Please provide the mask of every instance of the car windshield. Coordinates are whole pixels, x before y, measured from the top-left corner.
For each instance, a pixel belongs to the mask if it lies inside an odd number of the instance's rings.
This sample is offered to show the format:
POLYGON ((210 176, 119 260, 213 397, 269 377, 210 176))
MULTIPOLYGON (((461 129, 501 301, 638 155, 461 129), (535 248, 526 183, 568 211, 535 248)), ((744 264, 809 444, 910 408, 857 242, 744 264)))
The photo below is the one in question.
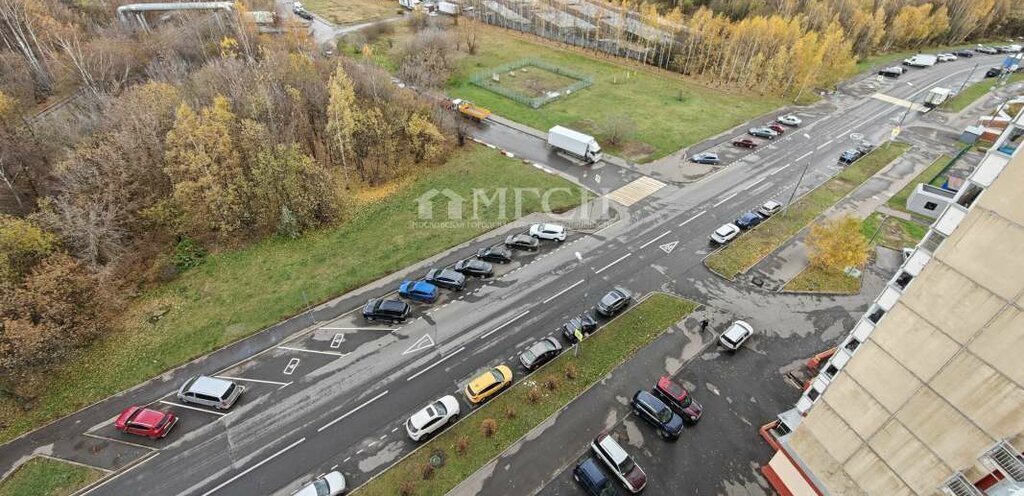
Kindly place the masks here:
POLYGON ((668 423, 672 420, 673 414, 671 410, 667 408, 663 407, 658 411, 656 413, 658 420, 664 424, 668 423))
POLYGON ((228 386, 228 387, 220 399, 224 400, 230 397, 233 392, 235 391, 236 387, 236 386, 233 382, 232 384, 228 386))
POLYGON ((534 353, 530 350, 527 350, 522 353, 522 357, 525 362, 528 363, 532 363, 536 357, 534 353))
POLYGON ((493 370, 490 372, 495 382, 499 383, 504 381, 504 377, 502 373, 497 370, 493 370))
POLYGON ((635 463, 631 457, 627 457, 618 464, 620 473, 627 474, 633 470, 635 466, 635 463))
POLYGON ((313 487, 315 488, 317 496, 330 496, 330 489, 329 485, 326 480, 321 478, 313 482, 313 487))
POLYGON ((447 409, 442 401, 436 401, 432 406, 436 412, 436 415, 431 416, 443 416, 447 414, 447 409))

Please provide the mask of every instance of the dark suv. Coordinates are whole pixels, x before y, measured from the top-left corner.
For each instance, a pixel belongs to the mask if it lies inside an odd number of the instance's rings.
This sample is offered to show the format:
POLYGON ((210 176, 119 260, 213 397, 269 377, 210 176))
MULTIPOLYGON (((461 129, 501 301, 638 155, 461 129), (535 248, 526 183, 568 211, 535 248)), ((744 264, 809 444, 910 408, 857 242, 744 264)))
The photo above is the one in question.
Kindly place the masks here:
POLYGON ((465 286, 465 275, 450 269, 431 269, 426 275, 425 280, 435 285, 449 290, 462 291, 465 286))
POLYGON ((670 377, 664 376, 659 379, 656 385, 652 390, 653 394, 658 397, 687 422, 691 423, 695 423, 701 418, 703 410, 702 405, 692 398, 692 394, 676 382, 672 381, 670 377))
POLYGON ((597 328, 597 322, 588 312, 584 312, 577 317, 571 319, 561 327, 562 334, 569 343, 572 344, 577 342, 576 332, 579 331, 584 337, 593 333, 597 328))
POLYGON ((845 151, 841 154, 839 158, 839 162, 845 164, 851 164, 863 156, 863 152, 859 150, 855 149, 850 149, 845 151))
POLYGON ((632 398, 631 403, 634 413, 658 429, 659 435, 669 440, 677 440, 683 428, 683 419, 677 415, 663 402, 649 392, 641 390, 636 392, 632 398))
POLYGON ((596 307, 597 312, 607 317, 611 317, 622 310, 628 305, 632 298, 632 293, 627 289, 620 287, 616 287, 604 296, 599 302, 596 307))
POLYGON ((573 478, 586 492, 589 496, 618 496, 619 493, 611 480, 604 472, 601 468, 599 462, 592 457, 588 457, 576 465, 573 471, 573 478))
POLYGON ((404 321, 410 312, 410 307, 405 301, 379 298, 370 300, 364 307, 361 314, 369 321, 374 321, 378 320, 389 321, 393 323, 404 321))

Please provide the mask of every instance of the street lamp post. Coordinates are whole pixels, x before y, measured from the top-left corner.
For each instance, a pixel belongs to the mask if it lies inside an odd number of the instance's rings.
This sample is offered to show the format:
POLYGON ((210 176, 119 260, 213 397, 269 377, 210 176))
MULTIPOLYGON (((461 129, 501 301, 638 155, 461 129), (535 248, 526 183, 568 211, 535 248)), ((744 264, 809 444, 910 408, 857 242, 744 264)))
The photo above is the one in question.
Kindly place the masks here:
MULTIPOLYGON (((585 290, 583 294, 580 298, 580 305, 582 308, 585 297, 589 295, 589 280, 590 271, 585 269, 585 290)), ((574 358, 579 357, 579 350, 582 339, 582 333, 578 333, 576 341, 573 347, 573 354, 574 358)), ((583 256, 578 251, 573 254, 582 267, 584 261, 583 256)))

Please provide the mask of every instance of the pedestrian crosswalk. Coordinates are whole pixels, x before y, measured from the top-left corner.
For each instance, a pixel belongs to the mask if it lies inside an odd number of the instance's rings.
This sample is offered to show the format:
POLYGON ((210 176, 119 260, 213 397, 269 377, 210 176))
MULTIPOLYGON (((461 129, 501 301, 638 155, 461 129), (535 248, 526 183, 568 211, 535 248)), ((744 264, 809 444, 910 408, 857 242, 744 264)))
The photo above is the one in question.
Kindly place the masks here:
POLYGON ((912 110, 921 112, 928 111, 927 107, 924 107, 923 105, 906 100, 881 93, 874 93, 871 97, 875 99, 906 108, 910 106, 912 110))
POLYGON ((657 191, 666 185, 666 184, 650 177, 643 177, 627 184, 607 195, 607 198, 612 200, 626 207, 628 207, 634 204, 657 191))

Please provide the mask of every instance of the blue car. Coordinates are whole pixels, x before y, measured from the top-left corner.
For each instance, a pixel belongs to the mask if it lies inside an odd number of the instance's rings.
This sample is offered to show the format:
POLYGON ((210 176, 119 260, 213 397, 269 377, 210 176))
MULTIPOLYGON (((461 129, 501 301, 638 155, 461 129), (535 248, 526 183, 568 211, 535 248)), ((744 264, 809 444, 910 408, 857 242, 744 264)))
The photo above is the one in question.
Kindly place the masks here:
POLYGON ((401 285, 398 292, 401 297, 423 302, 432 303, 437 299, 439 293, 438 288, 434 285, 425 281, 421 280, 412 281, 406 280, 401 285))
POLYGON ((751 212, 747 212, 740 216, 734 223, 737 226, 744 230, 753 228, 754 227, 761 223, 764 219, 763 217, 755 213, 751 212))
POLYGON ((595 496, 616 496, 619 494, 611 479, 604 473, 599 464, 593 457, 589 457, 577 464, 573 471, 573 479, 584 489, 588 495, 595 496))
POLYGON ((631 403, 635 414, 642 418, 656 428, 661 436, 669 440, 677 440, 683 428, 683 420, 659 399, 649 392, 640 389, 633 397, 631 403))

